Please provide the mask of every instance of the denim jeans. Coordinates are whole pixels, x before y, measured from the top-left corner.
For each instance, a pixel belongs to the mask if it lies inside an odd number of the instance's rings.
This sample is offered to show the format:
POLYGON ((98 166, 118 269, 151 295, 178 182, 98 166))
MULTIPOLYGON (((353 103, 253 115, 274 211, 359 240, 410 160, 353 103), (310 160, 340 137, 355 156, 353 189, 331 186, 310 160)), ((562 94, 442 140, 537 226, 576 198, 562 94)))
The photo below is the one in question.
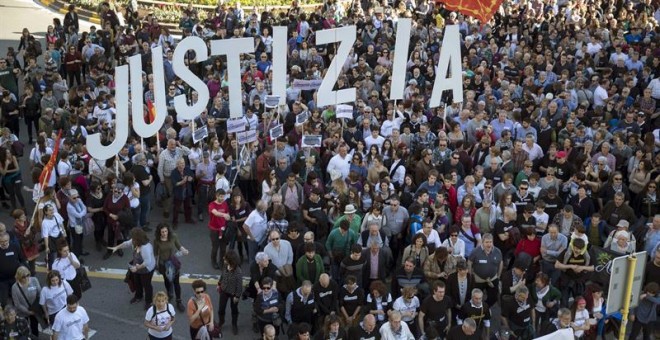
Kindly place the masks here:
POLYGON ((139 205, 140 209, 139 222, 139 226, 144 227, 147 223, 147 218, 149 213, 151 209, 151 199, 152 195, 151 192, 150 192, 140 196, 139 200, 140 204, 139 205))

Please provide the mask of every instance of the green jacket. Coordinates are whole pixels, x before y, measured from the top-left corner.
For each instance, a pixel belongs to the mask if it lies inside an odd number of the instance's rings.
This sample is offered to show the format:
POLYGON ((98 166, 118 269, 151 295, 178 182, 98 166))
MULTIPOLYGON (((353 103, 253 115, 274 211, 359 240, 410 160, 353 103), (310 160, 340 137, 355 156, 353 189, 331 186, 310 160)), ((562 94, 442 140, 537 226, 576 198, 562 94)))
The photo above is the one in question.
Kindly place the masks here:
MULTIPOLYGON (((545 306, 547 302, 551 301, 555 301, 556 303, 554 308, 558 306, 561 299, 562 294, 561 294, 560 290, 550 285, 550 288, 548 292, 542 299, 543 304, 545 306)), ((530 293, 530 297, 535 308, 538 301, 538 299, 535 286, 530 286, 529 289, 530 293)))
MULTIPOLYGON (((349 230, 350 229, 351 230, 358 235, 362 232, 361 231, 362 218, 359 214, 354 214, 354 216, 350 224, 349 230)), ((346 215, 342 215, 341 217, 336 220, 333 226, 333 229, 338 229, 341 221, 345 220, 346 219, 346 215)))
POLYGON ((340 228, 334 228, 330 233, 326 241, 326 248, 328 252, 330 252, 333 257, 339 253, 343 253, 345 257, 350 254, 350 247, 358 241, 358 236, 353 230, 349 228, 346 235, 341 234, 340 228))
POLYGON ((314 264, 316 268, 314 277, 310 277, 309 275, 307 261, 307 257, 303 256, 299 258, 296 264, 296 273, 297 281, 300 286, 304 280, 309 280, 313 285, 317 282, 320 276, 320 275, 324 273, 324 266, 323 261, 320 255, 315 254, 314 259, 314 264))

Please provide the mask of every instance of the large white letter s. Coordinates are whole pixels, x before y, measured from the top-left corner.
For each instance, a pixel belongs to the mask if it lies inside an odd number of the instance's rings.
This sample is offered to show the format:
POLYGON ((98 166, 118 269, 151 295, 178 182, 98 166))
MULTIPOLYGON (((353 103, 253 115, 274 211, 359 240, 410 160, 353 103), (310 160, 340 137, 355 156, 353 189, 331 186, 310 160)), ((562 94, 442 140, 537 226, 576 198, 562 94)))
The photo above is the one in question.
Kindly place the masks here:
POLYGON ((180 41, 175 50, 173 57, 173 69, 174 73, 198 93, 198 101, 189 107, 184 94, 179 95, 174 98, 174 106, 179 118, 189 120, 195 119, 205 109, 206 105, 209 101, 209 90, 206 84, 193 73, 185 63, 185 55, 189 49, 195 52, 197 62, 202 62, 208 60, 208 51, 206 45, 202 39, 198 37, 188 37, 180 41))

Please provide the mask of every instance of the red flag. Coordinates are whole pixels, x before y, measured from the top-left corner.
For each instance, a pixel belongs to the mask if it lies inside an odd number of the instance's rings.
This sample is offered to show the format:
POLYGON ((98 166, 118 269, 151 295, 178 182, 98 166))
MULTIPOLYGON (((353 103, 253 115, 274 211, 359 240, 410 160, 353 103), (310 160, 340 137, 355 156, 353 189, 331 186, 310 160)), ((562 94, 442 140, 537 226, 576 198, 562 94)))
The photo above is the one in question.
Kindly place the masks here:
POLYGON ((145 118, 146 118, 147 123, 153 123, 155 120, 156 115, 156 111, 155 107, 151 101, 152 100, 147 99, 147 107, 148 111, 145 118))
POLYGON ((457 11, 465 15, 474 17, 480 21, 482 25, 490 21, 495 13, 499 8, 503 0, 442 0, 446 8, 450 10, 457 11))
POLYGON ((58 135, 55 141, 53 152, 48 162, 45 166, 40 175, 39 182, 41 185, 42 192, 45 188, 45 186, 49 179, 51 175, 52 171, 54 167, 57 162, 57 159, 59 151, 60 143, 62 132, 62 130, 59 130, 58 135))

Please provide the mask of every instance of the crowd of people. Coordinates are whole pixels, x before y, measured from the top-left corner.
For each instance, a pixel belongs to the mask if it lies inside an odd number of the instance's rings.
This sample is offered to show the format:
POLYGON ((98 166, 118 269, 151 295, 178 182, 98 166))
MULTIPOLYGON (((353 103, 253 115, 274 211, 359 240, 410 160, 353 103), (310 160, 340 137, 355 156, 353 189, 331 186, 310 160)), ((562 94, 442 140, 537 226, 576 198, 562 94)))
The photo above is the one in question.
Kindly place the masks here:
POLYGON ((62 339, 86 338, 88 316, 77 303, 86 286, 80 258, 89 255, 82 241, 91 234, 104 260, 132 249, 132 260, 126 279, 135 294, 130 303, 144 303, 149 339, 171 339, 176 312, 187 313, 191 339, 208 339, 230 332, 238 336, 239 302, 251 299, 253 330, 272 340, 280 333, 294 339, 527 339, 571 327, 579 339, 596 339, 621 327, 621 313, 607 314, 607 259, 644 250, 649 257, 639 306, 631 312, 630 339, 649 339, 658 331, 657 310, 660 279, 660 125, 660 7, 651 1, 551 0, 505 1, 490 23, 480 23, 433 1, 326 1, 312 11, 303 11, 295 1, 288 10, 251 13, 223 2, 203 16, 190 4, 179 19, 183 37, 197 36, 207 40, 254 37, 255 53, 241 55, 241 87, 246 127, 259 133, 257 141, 241 145, 226 126, 230 116, 227 61, 222 55, 199 63, 193 52, 186 53, 186 65, 209 87, 210 99, 205 110, 193 121, 182 119, 174 109, 174 97, 183 94, 192 105, 199 95, 173 73, 172 59, 177 40, 153 13, 141 19, 128 5, 124 23, 108 3, 100 4, 101 25, 82 32, 74 4, 62 20, 54 19, 42 42, 24 28, 18 45, 0 58, 0 79, 2 132, 0 138, 0 202, 16 221, 13 227, 0 226, 0 301, 6 308, 0 334, 37 335, 40 313, 55 332, 67 332, 61 325, 80 325, 62 339), (166 120, 156 137, 142 139, 131 129, 128 141, 114 158, 99 161, 86 152, 86 137, 97 132, 108 145, 115 135, 114 67, 126 64, 132 55, 142 56, 145 117, 149 117, 156 87, 166 86, 166 120), (356 24, 357 38, 347 60, 335 60, 342 69, 334 89, 356 88, 353 119, 337 118, 336 106, 317 106, 316 91, 293 86, 295 80, 321 80, 338 49, 335 44, 316 45, 317 31, 356 24), (214 303, 204 281, 193 282, 194 297, 186 301, 179 283, 182 257, 188 254, 175 232, 180 222, 209 224, 209 271, 221 272, 218 284, 219 305, 214 303), (455 24, 460 28, 464 99, 443 95, 444 106, 429 108, 437 66, 445 26, 455 24), (273 26, 288 27, 286 104, 276 110, 265 107, 266 96, 272 93, 273 26), (389 101, 397 19, 413 19, 403 101, 389 101), (163 48, 165 84, 154 84, 151 55, 152 47, 163 48), (34 276, 36 260, 45 254, 49 271, 44 288, 34 276), (154 293, 151 281, 156 270, 164 278, 166 291, 154 293), (302 147, 304 135, 322 135, 321 147, 302 147), (206 126, 209 135, 194 143, 193 128, 206 126), (51 160, 56 168, 42 182, 39 175, 51 160), (271 140, 269 130, 282 123, 284 135, 271 140), (160 209, 166 222, 152 225, 150 220, 160 209), (225 327, 226 304, 230 305, 232 327, 225 327), (490 317, 493 305, 500 304, 501 318, 490 317), (18 138, 27 124, 27 146, 18 138), (35 214, 24 198, 31 193, 35 214), (297 119, 302 112, 310 114, 303 123, 297 119), (18 166, 27 157, 28 168, 18 166))

